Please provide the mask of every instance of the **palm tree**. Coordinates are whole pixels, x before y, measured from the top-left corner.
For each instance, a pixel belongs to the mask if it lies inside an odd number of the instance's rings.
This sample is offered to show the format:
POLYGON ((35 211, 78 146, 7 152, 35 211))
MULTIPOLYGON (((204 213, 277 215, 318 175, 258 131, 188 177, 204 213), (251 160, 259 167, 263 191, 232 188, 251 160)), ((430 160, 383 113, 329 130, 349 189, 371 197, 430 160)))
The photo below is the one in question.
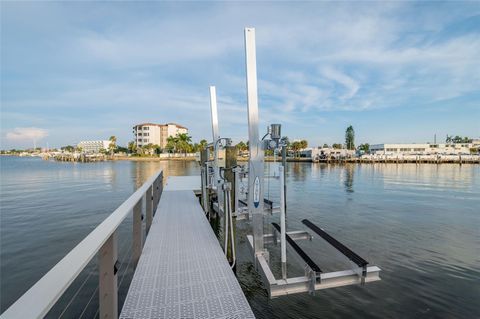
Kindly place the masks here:
POLYGON ((239 151, 244 151, 248 149, 247 143, 246 145, 243 141, 240 141, 236 146, 239 151))
POLYGON ((205 149, 208 143, 205 139, 201 139, 203 140, 200 140, 199 144, 199 148, 202 150, 205 149))
POLYGON ((134 141, 130 141, 128 144, 128 149, 130 153, 136 153, 137 149, 137 147, 134 141))
POLYGON ((301 149, 304 149, 308 147, 308 143, 307 140, 302 140, 301 139, 300 144, 301 149))
POLYGON ((109 145, 110 155, 113 156, 114 150, 117 148, 116 143, 117 140, 115 136, 111 136, 109 139, 110 143, 109 145))
POLYGON ((294 151, 295 157, 298 157, 298 152, 301 148, 301 143, 299 141, 295 141, 291 143, 290 144, 290 148, 294 151))
POLYGON ((166 147, 167 151, 172 152, 172 151, 176 152, 177 148, 178 140, 177 138, 173 136, 169 136, 168 138, 167 136, 167 142, 166 147))
POLYGON ((185 158, 187 152, 190 148, 191 136, 185 133, 179 133, 181 134, 177 134, 177 146, 178 150, 183 151, 185 158))

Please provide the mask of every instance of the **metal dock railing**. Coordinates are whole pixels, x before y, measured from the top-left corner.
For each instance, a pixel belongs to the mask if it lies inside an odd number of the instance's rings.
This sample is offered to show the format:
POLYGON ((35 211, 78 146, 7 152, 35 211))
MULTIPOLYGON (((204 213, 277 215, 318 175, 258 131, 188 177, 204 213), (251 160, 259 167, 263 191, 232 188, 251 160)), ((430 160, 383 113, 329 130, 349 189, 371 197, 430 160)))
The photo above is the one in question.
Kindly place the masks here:
POLYGON ((133 211, 132 261, 137 268, 123 308, 121 318, 253 318, 253 314, 210 226, 192 190, 200 188, 200 176, 169 178, 163 193, 163 172, 159 171, 151 177, 136 191, 35 284, 0 316, 1 319, 20 318, 42 318, 46 316, 59 299, 93 258, 98 256, 98 264, 99 318, 118 318, 118 285, 117 281, 118 255, 118 227, 133 211), (144 226, 148 234, 145 245, 143 245, 144 226))
POLYGON ((193 177, 170 177, 165 188, 139 263, 131 284, 120 318, 254 318, 252 311, 213 231, 193 191, 200 188, 200 176, 193 177))

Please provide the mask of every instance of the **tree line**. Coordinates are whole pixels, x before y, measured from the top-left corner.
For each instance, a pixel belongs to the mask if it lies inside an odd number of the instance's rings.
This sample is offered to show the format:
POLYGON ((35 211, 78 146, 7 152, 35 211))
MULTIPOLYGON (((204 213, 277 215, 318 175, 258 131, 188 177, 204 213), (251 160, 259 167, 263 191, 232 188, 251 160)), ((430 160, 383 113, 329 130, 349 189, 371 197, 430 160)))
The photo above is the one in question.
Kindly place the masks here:
POLYGON ((206 147, 207 142, 204 138, 198 143, 193 143, 191 136, 185 133, 180 133, 175 136, 171 136, 167 138, 167 143, 164 148, 157 144, 150 143, 146 145, 141 146, 137 146, 134 141, 129 142, 128 145, 127 150, 129 153, 141 155, 153 155, 163 153, 184 153, 185 155, 188 153, 194 153, 199 151, 206 147))
MULTIPOLYGON (((163 148, 156 144, 151 143, 140 147, 133 141, 129 142, 127 147, 118 146, 116 136, 110 136, 109 140, 110 142, 108 149, 101 149, 100 153, 113 156, 114 153, 128 153, 142 155, 153 155, 167 152, 170 153, 195 153, 205 148, 208 143, 204 138, 197 143, 192 143, 192 137, 185 133, 181 133, 174 136, 167 137, 167 145, 163 148)), ((355 148, 355 132, 353 126, 349 125, 345 132, 345 143, 332 143, 331 148, 338 149, 358 150, 365 152, 369 152, 370 148, 370 143, 364 143, 355 148)), ((294 152, 298 157, 299 151, 308 147, 308 141, 304 139, 296 141, 290 142, 288 137, 284 137, 284 141, 287 145, 287 149, 294 152)), ((447 135, 445 141, 446 144, 467 143, 472 143, 472 139, 468 137, 454 136, 447 135)), ((82 148, 77 146, 68 145, 61 147, 61 151, 72 152, 83 152, 82 148)), ((241 141, 235 145, 239 151, 244 152, 248 150, 249 144, 248 142, 241 141)), ((267 150, 265 155, 273 155, 272 150, 267 150)), ((10 153, 16 153, 21 152, 21 150, 11 150, 10 153)), ((328 144, 323 144, 323 148, 330 148, 328 144)))

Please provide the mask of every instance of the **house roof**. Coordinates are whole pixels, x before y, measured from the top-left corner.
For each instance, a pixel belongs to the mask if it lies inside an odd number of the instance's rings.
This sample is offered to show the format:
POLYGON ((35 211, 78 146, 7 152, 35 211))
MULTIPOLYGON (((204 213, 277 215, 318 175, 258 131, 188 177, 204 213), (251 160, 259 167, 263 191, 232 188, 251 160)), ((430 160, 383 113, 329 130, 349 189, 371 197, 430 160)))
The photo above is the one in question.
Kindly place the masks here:
POLYGON ((187 129, 187 128, 179 124, 171 122, 172 123, 168 123, 165 125, 174 125, 178 127, 179 128, 187 129))
POLYGON ((178 127, 179 128, 187 129, 186 127, 176 123, 171 122, 169 123, 164 124, 148 123, 143 123, 134 125, 134 128, 140 126, 157 126, 161 127, 169 125, 174 125, 178 127))

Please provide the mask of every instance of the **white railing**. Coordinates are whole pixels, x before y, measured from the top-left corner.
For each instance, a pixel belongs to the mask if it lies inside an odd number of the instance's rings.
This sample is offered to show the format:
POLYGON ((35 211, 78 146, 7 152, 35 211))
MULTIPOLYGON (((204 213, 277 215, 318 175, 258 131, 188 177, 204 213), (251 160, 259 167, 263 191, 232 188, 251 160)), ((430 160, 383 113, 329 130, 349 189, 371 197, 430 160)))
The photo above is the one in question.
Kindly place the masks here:
POLYGON ((146 230, 149 231, 163 188, 163 172, 159 171, 151 177, 137 190, 73 249, 46 274, 23 295, 0 316, 1 319, 14 318, 24 319, 29 318, 43 318, 91 260, 98 253, 99 263, 99 318, 118 318, 118 294, 117 277, 115 269, 118 254, 117 245, 117 228, 133 210, 133 236, 132 257, 135 268, 140 256, 143 245, 142 210, 142 203, 145 196, 146 210, 146 230))

